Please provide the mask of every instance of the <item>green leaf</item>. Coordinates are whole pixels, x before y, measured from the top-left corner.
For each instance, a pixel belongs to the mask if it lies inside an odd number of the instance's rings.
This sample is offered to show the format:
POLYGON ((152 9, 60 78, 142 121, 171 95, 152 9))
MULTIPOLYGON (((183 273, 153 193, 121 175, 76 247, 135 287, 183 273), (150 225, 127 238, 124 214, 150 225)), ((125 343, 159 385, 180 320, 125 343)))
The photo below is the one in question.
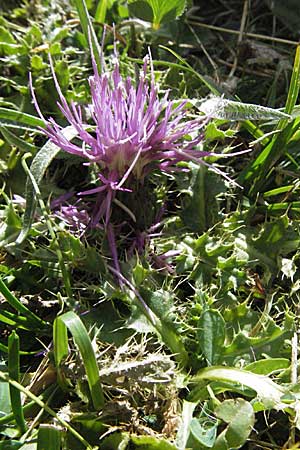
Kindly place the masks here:
POLYGON ((31 68, 34 70, 38 71, 42 70, 47 66, 45 62, 44 64, 43 58, 39 55, 35 55, 37 54, 33 55, 32 55, 30 60, 31 64, 31 68))
POLYGON ((89 42, 91 42, 95 59, 100 72, 101 66, 99 47, 97 37, 94 31, 92 23, 85 0, 72 0, 75 5, 79 16, 80 22, 84 35, 85 40, 84 45, 87 46, 89 42))
POLYGON ((202 351, 209 364, 213 365, 217 364, 221 362, 221 358, 224 352, 225 330, 225 322, 222 316, 219 311, 212 309, 204 311, 202 315, 199 322, 199 326, 198 337, 202 351))
POLYGON ((102 439, 101 440, 101 450, 110 450, 114 449, 121 450, 128 450, 128 444, 130 441, 130 436, 129 432, 121 432, 117 431, 115 432, 110 434, 102 439))
POLYGON ((212 448, 215 442, 217 433, 217 427, 218 425, 216 421, 214 422, 205 418, 204 420, 200 420, 195 418, 193 418, 190 425, 190 431, 195 440, 206 448, 212 448))
MULTIPOLYGON (((141 292, 146 301, 151 313, 154 313, 155 317, 153 324, 156 330, 159 333, 162 340, 169 348, 182 367, 186 367, 188 360, 188 355, 183 343, 180 332, 177 329, 175 324, 174 307, 174 298, 169 292, 162 290, 152 291, 144 289, 141 292)), ((141 304, 135 303, 139 306, 141 304)))
MULTIPOLYGON (((19 337, 14 330, 12 331, 8 339, 8 373, 11 378, 19 383, 20 375, 19 339, 19 337)), ((10 391, 11 405, 15 420, 21 434, 25 433, 27 428, 25 423, 23 411, 22 407, 21 396, 20 391, 16 388, 10 384, 10 391)))
POLYGON ((134 445, 134 449, 135 448, 142 450, 177 450, 177 448, 173 445, 169 443, 164 439, 150 436, 137 436, 131 435, 131 440, 134 445))
POLYGON ((193 417, 193 413, 198 403, 199 402, 191 402, 184 400, 183 403, 182 411, 181 422, 176 438, 176 447, 180 450, 185 450, 190 432, 190 425, 193 417))
POLYGON ((8 441, 0 442, 0 450, 17 450, 21 448, 24 444, 25 443, 15 440, 12 440, 8 441))
POLYGON ((62 61, 57 62, 55 66, 55 70, 58 80, 60 87, 63 92, 68 88, 70 80, 70 76, 69 69, 68 65, 65 60, 60 60, 62 61))
POLYGON ((268 359, 259 360, 247 365, 244 370, 250 371, 257 374, 265 375, 269 375, 275 372, 281 371, 290 367, 290 362, 288 359, 284 358, 266 358, 268 359))
MULTIPOLYGON (((10 391, 8 383, 4 382, 0 379, 0 420, 2 419, 1 418, 11 414, 12 409, 11 406, 11 402, 10 391)), ((14 417, 12 414, 12 418, 14 417)))
POLYGON ((188 184, 183 182, 180 188, 181 192, 185 195, 182 208, 181 217, 185 225, 193 231, 200 233, 205 231, 216 223, 219 219, 218 214, 219 210, 219 206, 217 198, 218 194, 224 192, 224 182, 219 176, 209 171, 206 166, 191 164, 188 165, 190 171, 188 184))
POLYGON ((7 287, 1 278, 0 279, 0 292, 11 306, 26 317, 27 317, 30 322, 31 320, 32 326, 43 327, 46 325, 46 322, 41 319, 33 313, 14 296, 7 287))
MULTIPOLYGON (((93 349, 91 341, 84 325, 80 318, 74 312, 70 311, 55 319, 54 332, 54 352, 56 364, 59 368, 62 358, 66 356, 66 345, 64 344, 62 349, 59 342, 58 337, 65 334, 64 327, 68 328, 71 333, 75 343, 79 350, 82 358, 85 369, 93 403, 96 410, 102 409, 104 403, 104 399, 99 376, 99 370, 94 350, 93 349), (57 327, 60 327, 60 333, 57 333, 57 327)), ((66 341, 65 336, 63 341, 66 341)))
POLYGON ((3 209, 2 213, 2 217, 3 221, 0 226, 0 247, 4 247, 15 241, 16 237, 19 233, 21 228, 21 221, 15 210, 14 206, 12 202, 8 201, 8 205, 3 209))
POLYGON ((60 430, 54 426, 46 424, 41 424, 38 433, 37 450, 60 450, 61 448, 61 442, 62 430, 60 430))
POLYGON ((25 153, 26 152, 34 153, 37 149, 34 145, 31 144, 20 138, 3 126, 0 125, 0 130, 3 136, 6 140, 8 142, 13 146, 15 146, 21 150, 25 153))
MULTIPOLYGON (((277 384, 267 377, 262 375, 256 374, 243 370, 230 367, 216 366, 205 368, 199 371, 195 376, 191 377, 191 381, 196 382, 204 383, 208 384, 213 381, 226 382, 233 389, 242 386, 248 387, 257 393, 257 397, 267 410, 273 408, 281 410, 285 407, 281 399, 283 395, 287 392, 287 389, 277 384)), ((194 402, 196 400, 193 395, 193 390, 190 395, 194 402)))
POLYGON ((213 118, 218 119, 233 120, 231 121, 242 120, 270 120, 291 119, 290 115, 278 110, 254 104, 250 104, 229 100, 222 97, 214 97, 204 102, 198 107, 200 111, 213 118))
POLYGON ((98 3, 98 5, 95 14, 95 21, 102 23, 105 23, 106 15, 108 4, 108 0, 99 0, 98 3))
POLYGON ((21 45, 17 43, 13 36, 5 27, 1 26, 0 27, 0 56, 5 55, 15 55, 19 53, 24 53, 25 48, 21 45))
POLYGON ((152 23, 154 29, 158 29, 161 23, 169 22, 174 20, 180 16, 183 13, 186 6, 186 0, 129 0, 128 2, 129 12, 133 15, 141 19, 152 23))
POLYGON ((223 140, 228 137, 233 137, 236 133, 236 131, 231 129, 221 130, 223 129, 218 128, 218 123, 217 125, 216 121, 212 121, 206 126, 205 133, 205 137, 206 141, 221 140, 223 140))
POLYGON ((215 409, 216 416, 230 425, 219 435, 214 446, 214 450, 231 450, 240 448, 246 441, 254 426, 254 413, 253 408, 249 402, 241 398, 239 398, 232 400, 226 400, 215 409))
POLYGON ((35 116, 29 115, 29 114, 14 110, 2 107, 0 107, 0 124, 2 124, 7 126, 10 124, 6 121, 12 122, 15 127, 18 128, 20 127, 19 123, 28 125, 34 128, 35 129, 38 127, 43 127, 45 126, 45 122, 41 119, 35 116))
MULTIPOLYGON (((38 186, 39 186, 47 169, 53 160, 61 150, 59 147, 50 141, 47 142, 36 155, 31 164, 30 171, 38 186)), ((17 239, 16 243, 19 244, 23 242, 27 235, 31 227, 36 205, 35 196, 35 191, 32 182, 28 178, 26 186, 26 207, 23 220, 23 227, 20 234, 17 239)), ((73 126, 67 126, 62 132, 67 139, 70 140, 74 138, 78 134, 73 126)))

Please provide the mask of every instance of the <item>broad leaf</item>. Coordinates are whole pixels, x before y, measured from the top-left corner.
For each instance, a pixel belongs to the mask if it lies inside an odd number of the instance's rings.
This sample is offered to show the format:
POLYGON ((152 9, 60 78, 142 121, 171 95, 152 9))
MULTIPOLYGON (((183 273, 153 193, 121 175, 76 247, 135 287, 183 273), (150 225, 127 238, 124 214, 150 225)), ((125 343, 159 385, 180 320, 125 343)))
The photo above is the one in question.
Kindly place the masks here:
MULTIPOLYGON (((247 387, 256 392, 257 394, 257 399, 263 404, 266 409, 274 408, 279 410, 284 409, 286 405, 282 401, 282 397, 287 393, 287 389, 273 382, 269 377, 252 373, 244 370, 229 367, 215 366, 213 367, 208 367, 199 371, 195 376, 191 378, 191 381, 203 384, 204 382, 208 384, 213 381, 224 382, 231 386, 232 390, 241 386, 247 387)), ((192 391, 190 395, 194 402, 198 399, 193 397, 193 392, 192 391)))
POLYGON ((41 424, 38 433, 37 450, 49 450, 47 449, 56 450, 60 450, 61 448, 61 440, 62 432, 59 428, 52 425, 41 424))
POLYGON ((192 436, 198 443, 206 448, 212 448, 215 442, 217 433, 217 421, 213 422, 214 421, 206 419, 204 420, 200 420, 193 418, 190 425, 190 431, 192 436))
POLYGON ((182 14, 186 6, 186 0, 130 0, 128 3, 129 11, 131 14, 141 19, 152 23, 154 28, 158 29, 161 23, 169 22, 174 20, 182 14))
POLYGON ((238 398, 233 400, 226 400, 216 408, 215 413, 220 419, 229 424, 227 428, 219 435, 214 446, 214 450, 231 450, 240 448, 246 441, 254 425, 254 412, 250 403, 241 398, 238 398))
POLYGON ((221 362, 221 357, 223 353, 224 349, 225 331, 225 322, 221 314, 216 310, 211 309, 204 312, 200 318, 198 335, 202 351, 209 364, 212 365, 217 364, 221 362))

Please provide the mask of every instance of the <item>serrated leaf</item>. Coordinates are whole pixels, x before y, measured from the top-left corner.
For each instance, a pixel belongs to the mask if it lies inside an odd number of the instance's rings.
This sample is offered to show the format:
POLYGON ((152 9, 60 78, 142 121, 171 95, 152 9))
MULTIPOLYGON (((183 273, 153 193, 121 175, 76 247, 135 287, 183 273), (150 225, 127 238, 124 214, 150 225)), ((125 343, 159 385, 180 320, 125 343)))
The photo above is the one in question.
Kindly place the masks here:
POLYGON ((214 97, 200 104, 197 108, 202 112, 213 118, 229 120, 233 121, 240 120, 270 120, 291 119, 290 115, 276 109, 265 107, 260 105, 238 102, 226 99, 222 97, 214 97))
POLYGON ((219 128, 218 127, 216 122, 215 121, 211 121, 206 127, 205 132, 205 139, 210 141, 217 140, 223 140, 226 138, 233 137, 236 133, 236 131, 231 129, 223 130, 219 128))
POLYGON ((190 174, 191 174, 188 185, 183 185, 182 190, 186 195, 181 213, 181 217, 185 225, 193 231, 201 233, 215 224, 218 219, 219 206, 217 198, 218 194, 224 191, 224 181, 218 176, 210 171, 205 167, 201 165, 196 166, 192 162, 189 166, 190 174))

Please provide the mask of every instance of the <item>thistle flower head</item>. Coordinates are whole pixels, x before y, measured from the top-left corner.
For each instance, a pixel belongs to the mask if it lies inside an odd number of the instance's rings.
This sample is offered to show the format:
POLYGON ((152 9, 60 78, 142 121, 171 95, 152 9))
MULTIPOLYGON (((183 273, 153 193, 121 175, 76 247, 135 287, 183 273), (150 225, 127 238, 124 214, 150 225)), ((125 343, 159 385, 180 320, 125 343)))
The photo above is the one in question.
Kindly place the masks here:
MULTIPOLYGON (((58 105, 67 122, 74 127, 77 133, 76 143, 64 136, 64 129, 53 118, 45 119, 41 113, 31 84, 33 101, 38 112, 45 122, 44 134, 65 152, 82 157, 84 164, 94 164, 98 173, 98 185, 79 194, 79 196, 97 194, 92 210, 89 226, 97 226, 102 218, 104 219, 115 267, 119 270, 114 231, 111 222, 112 202, 122 207, 122 203, 116 198, 118 191, 132 192, 136 181, 143 183, 146 176, 154 170, 165 172, 180 170, 176 164, 183 161, 202 162, 202 158, 211 154, 196 148, 202 138, 202 129, 208 119, 203 116, 193 120, 187 119, 187 101, 175 102, 169 98, 169 91, 160 96, 155 82, 153 65, 150 54, 145 58, 138 82, 134 82, 131 77, 122 76, 118 59, 115 51, 116 61, 114 69, 110 72, 103 69, 99 71, 92 50, 93 75, 88 79, 92 102, 84 107, 90 117, 86 121, 83 107, 73 102, 68 103, 60 88, 51 59, 50 63, 54 81, 59 97, 58 105)), ((74 211, 69 208, 66 215, 74 221, 74 211)), ((123 204, 123 209, 130 214, 128 207, 123 204)))
MULTIPOLYGON (((154 73, 151 57, 146 56, 137 86, 130 77, 121 76, 118 59, 112 72, 103 71, 99 73, 95 59, 92 54, 93 74, 89 79, 91 103, 86 107, 90 114, 90 123, 84 120, 82 107, 73 102, 69 104, 62 93, 54 71, 52 61, 50 60, 54 80, 59 96, 58 105, 67 122, 74 127, 80 141, 79 145, 64 137, 63 128, 52 118, 46 121, 46 127, 43 131, 51 141, 67 152, 82 157, 85 163, 95 163, 99 171, 99 185, 93 189, 80 193, 80 195, 101 193, 104 202, 98 202, 98 209, 95 213, 96 223, 103 215, 109 222, 111 203, 118 190, 125 190, 127 180, 134 179, 143 181, 144 177, 155 168, 165 171, 176 170, 176 164, 181 161, 199 161, 209 153, 194 148, 202 139, 201 129, 206 120, 202 118, 187 121, 186 100, 176 103, 169 99, 169 91, 160 98, 154 78, 154 73), (150 80, 146 79, 148 66, 150 66, 150 80), (196 135, 192 140, 191 134, 196 135)), ((41 116, 38 105, 33 93, 34 103, 41 116)))

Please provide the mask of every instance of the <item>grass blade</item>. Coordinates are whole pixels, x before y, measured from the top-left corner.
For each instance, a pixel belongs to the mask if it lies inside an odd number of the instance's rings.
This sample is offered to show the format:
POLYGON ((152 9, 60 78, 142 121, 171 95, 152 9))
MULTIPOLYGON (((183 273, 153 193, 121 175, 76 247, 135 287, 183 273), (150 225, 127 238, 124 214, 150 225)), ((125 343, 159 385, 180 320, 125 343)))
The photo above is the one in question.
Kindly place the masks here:
POLYGON ((21 150, 26 153, 26 152, 35 153, 37 149, 35 146, 18 137, 10 131, 3 126, 0 125, 0 130, 3 136, 6 140, 7 142, 13 146, 15 146, 21 150))
MULTIPOLYGON (((19 337, 15 331, 12 332, 8 339, 8 371, 10 378, 18 382, 19 382, 20 378, 20 373, 19 342, 19 337)), ((27 427, 26 426, 22 407, 21 396, 20 391, 14 386, 10 385, 9 387, 10 391, 11 405, 15 420, 21 434, 25 432, 27 427)))
MULTIPOLYGON (((19 353, 21 355, 34 355, 40 350, 32 351, 24 351, 20 350, 19 353)), ((7 353, 8 353, 8 348, 7 346, 0 342, 0 352, 7 353)), ((0 419, 1 421, 1 417, 0 419)))
POLYGON ((94 407, 97 411, 102 408, 104 404, 104 398, 101 383, 100 384, 99 370, 96 358, 90 338, 84 325, 80 318, 74 312, 70 311, 56 318, 55 322, 60 322, 54 326, 54 351, 56 363, 60 363, 65 354, 66 347, 65 342, 62 347, 58 342, 58 338, 65 333, 62 328, 65 326, 70 332, 82 358, 86 373, 89 386, 94 407))
POLYGON ((7 287, 1 278, 0 279, 0 292, 11 306, 26 317, 31 321, 33 326, 38 327, 44 327, 48 324, 33 313, 15 297, 7 287))
POLYGON ((0 380, 6 382, 16 388, 25 395, 32 400, 49 414, 53 417, 64 427, 77 439, 82 443, 86 450, 93 450, 92 446, 67 422, 58 415, 57 415, 55 411, 51 408, 38 397, 32 393, 29 389, 26 388, 16 381, 10 378, 8 374, 0 371, 0 380))
POLYGON ((41 119, 35 116, 33 116, 29 114, 14 110, 6 108, 0 107, 0 125, 2 122, 1 118, 5 121, 10 120, 8 121, 20 123, 27 125, 29 125, 35 128, 40 127, 44 128, 45 124, 45 122, 41 119))
POLYGON ((95 15, 95 19, 96 21, 101 23, 105 23, 107 8, 107 0, 100 0, 98 3, 98 4, 95 15))
MULTIPOLYGON (((289 123, 287 118, 285 118, 280 120, 275 130, 282 130, 279 134, 273 136, 273 138, 260 154, 240 175, 238 179, 238 184, 245 184, 249 189, 250 195, 255 195, 264 187, 268 173, 274 166, 278 160, 287 150, 287 145, 289 140, 293 134, 294 130, 295 121, 289 123)), ((298 46, 296 52, 294 63, 292 76, 285 108, 284 112, 290 115, 292 112, 298 97, 300 86, 300 46, 298 46)), ((296 126, 298 128, 297 123, 296 126)))
POLYGON ((67 357, 69 352, 67 328, 62 320, 55 320, 53 326, 53 332, 54 354, 55 363, 57 370, 58 384, 64 389, 67 389, 68 385, 63 373, 60 368, 61 362, 67 357))
POLYGON ((77 10, 84 35, 86 39, 87 45, 91 42, 95 59, 99 70, 101 69, 101 63, 98 44, 96 35, 94 31, 92 23, 85 0, 73 0, 77 10))
MULTIPOLYGON (((46 171, 53 160, 61 150, 58 146, 48 140, 47 142, 36 155, 32 161, 30 169, 32 175, 38 187, 39 186, 46 171)), ((26 237, 30 229, 36 206, 35 194, 36 194, 33 184, 29 176, 28 178, 26 188, 26 207, 23 220, 23 226, 20 234, 17 239, 16 243, 21 244, 26 237)), ((76 136, 77 132, 73 126, 67 126, 62 132, 67 139, 70 140, 76 136)))
POLYGON ((16 327, 20 329, 31 330, 33 325, 31 321, 26 317, 17 314, 6 310, 2 310, 0 313, 0 322, 2 322, 12 327, 16 327))

